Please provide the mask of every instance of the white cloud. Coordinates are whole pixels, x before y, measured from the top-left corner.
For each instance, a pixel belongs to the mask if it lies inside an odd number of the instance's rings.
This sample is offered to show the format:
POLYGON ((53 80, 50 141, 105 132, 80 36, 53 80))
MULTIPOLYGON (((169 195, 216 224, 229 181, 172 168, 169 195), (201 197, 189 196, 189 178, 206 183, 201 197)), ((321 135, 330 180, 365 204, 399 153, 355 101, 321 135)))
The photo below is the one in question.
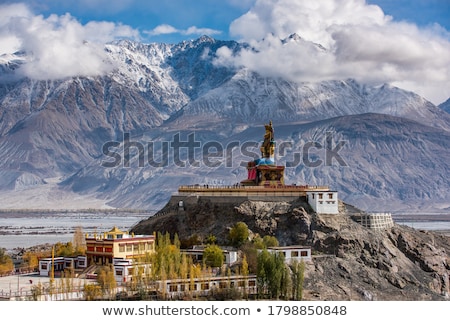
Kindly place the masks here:
POLYGON ((167 24, 161 24, 163 25, 159 25, 153 29, 149 31, 145 31, 146 34, 154 36, 157 35, 171 34, 175 33, 179 33, 179 30, 172 26, 167 24))
POLYGON ((34 15, 24 4, 0 5, 0 43, 4 44, 0 50, 0 54, 11 53, 18 51, 25 51, 30 57, 29 61, 20 67, 17 72, 25 76, 35 79, 55 79, 76 76, 88 76, 99 75, 109 71, 111 67, 102 49, 105 43, 123 37, 138 39, 139 33, 128 26, 107 22, 90 22, 84 25, 81 24, 68 13, 62 16, 50 15, 47 19, 40 15, 34 15))
POLYGON ((217 63, 244 66, 269 76, 281 76, 298 82, 353 78, 363 82, 375 84, 387 82, 418 93, 437 104, 450 97, 450 39, 448 31, 436 25, 426 29, 420 29, 414 24, 393 21, 390 16, 386 16, 378 6, 369 5, 363 0, 330 0, 308 1, 272 0, 257 0, 250 10, 231 24, 230 33, 236 37, 251 44, 254 50, 243 50, 237 55, 233 56, 225 48, 218 52, 217 63), (303 39, 284 43, 279 41, 294 33, 300 35, 303 39), (325 49, 316 44, 322 45, 325 49))
POLYGON ((162 24, 149 31, 145 31, 144 33, 149 34, 147 35, 153 36, 169 34, 195 35, 209 35, 209 36, 222 33, 221 32, 221 31, 208 28, 199 28, 195 26, 192 26, 184 30, 182 29, 178 29, 170 25, 166 24, 162 24))
POLYGON ((194 26, 192 26, 187 29, 181 32, 182 34, 189 35, 207 35, 209 36, 219 34, 221 33, 221 31, 208 28, 198 28, 194 26))

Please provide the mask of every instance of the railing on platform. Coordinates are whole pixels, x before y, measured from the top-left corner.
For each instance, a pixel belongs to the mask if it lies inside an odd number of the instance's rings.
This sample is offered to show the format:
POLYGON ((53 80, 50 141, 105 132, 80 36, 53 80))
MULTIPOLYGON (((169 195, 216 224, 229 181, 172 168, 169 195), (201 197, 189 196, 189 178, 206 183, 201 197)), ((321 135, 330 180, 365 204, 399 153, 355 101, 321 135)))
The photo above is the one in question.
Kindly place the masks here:
POLYGON ((327 186, 321 186, 299 185, 290 185, 256 186, 230 185, 199 185, 183 185, 179 186, 178 191, 180 192, 211 191, 244 191, 249 192, 266 191, 270 190, 271 191, 302 191, 323 190, 327 191, 330 188, 327 186))

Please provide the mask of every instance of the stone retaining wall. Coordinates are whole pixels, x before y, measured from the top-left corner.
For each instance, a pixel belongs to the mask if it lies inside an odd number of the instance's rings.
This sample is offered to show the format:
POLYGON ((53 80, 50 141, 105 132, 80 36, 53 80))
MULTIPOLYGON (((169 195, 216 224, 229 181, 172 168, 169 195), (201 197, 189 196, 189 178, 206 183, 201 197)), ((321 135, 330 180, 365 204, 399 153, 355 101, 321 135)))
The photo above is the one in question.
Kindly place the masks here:
POLYGON ((394 226, 394 222, 390 213, 372 213, 368 214, 361 214, 359 221, 360 224, 365 227, 368 228, 376 230, 379 229, 386 229, 394 226))

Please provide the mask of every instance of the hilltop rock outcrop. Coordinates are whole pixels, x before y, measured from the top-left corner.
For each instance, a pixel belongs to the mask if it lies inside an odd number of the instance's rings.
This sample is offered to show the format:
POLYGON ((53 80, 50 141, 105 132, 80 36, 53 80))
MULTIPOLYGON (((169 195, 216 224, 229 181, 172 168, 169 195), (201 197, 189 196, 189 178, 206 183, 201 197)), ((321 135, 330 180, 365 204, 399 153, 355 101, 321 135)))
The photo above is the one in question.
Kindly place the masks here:
POLYGON ((299 245, 312 246, 313 260, 306 265, 304 290, 304 298, 308 300, 448 300, 449 292, 450 258, 450 237, 434 232, 417 230, 403 225, 395 224, 390 228, 375 230, 363 227, 355 218, 360 214, 359 210, 350 205, 341 203, 340 210, 341 214, 335 215, 316 214, 311 209, 305 199, 300 198, 294 201, 267 201, 243 199, 237 198, 233 201, 211 197, 192 197, 180 207, 177 199, 173 198, 160 212, 136 225, 132 231, 136 233, 151 233, 155 231, 177 233, 180 239, 186 239, 195 234, 205 239, 210 234, 215 235, 219 243, 226 244, 229 229, 238 221, 245 222, 252 234, 275 236, 281 245, 299 245))

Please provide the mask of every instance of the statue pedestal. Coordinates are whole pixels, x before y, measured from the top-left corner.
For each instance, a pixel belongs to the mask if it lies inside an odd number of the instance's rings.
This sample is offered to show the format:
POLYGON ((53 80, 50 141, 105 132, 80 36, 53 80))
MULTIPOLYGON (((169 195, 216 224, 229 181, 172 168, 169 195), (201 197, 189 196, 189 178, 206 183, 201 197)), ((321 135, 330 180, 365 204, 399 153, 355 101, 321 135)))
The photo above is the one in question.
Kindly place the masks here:
POLYGON ((246 180, 240 182, 240 184, 244 186, 268 186, 272 187, 284 185, 284 166, 270 165, 258 165, 254 162, 249 162, 247 166, 248 176, 246 180))
POLYGON ((257 175, 257 185, 262 186, 284 186, 284 172, 285 166, 269 165, 259 165, 257 168, 258 177, 257 175))

